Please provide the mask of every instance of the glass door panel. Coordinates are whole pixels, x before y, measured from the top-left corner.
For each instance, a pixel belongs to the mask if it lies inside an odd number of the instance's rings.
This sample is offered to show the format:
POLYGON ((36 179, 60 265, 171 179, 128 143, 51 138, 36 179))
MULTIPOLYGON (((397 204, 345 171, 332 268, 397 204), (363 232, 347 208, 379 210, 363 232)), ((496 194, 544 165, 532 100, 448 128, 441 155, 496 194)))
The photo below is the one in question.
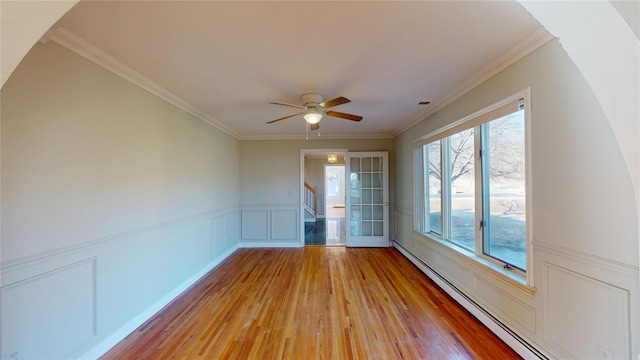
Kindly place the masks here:
POLYGON ((346 246, 381 247, 389 247, 388 210, 388 152, 368 152, 366 153, 348 153, 347 169, 349 194, 347 198, 347 221, 349 225, 346 246))

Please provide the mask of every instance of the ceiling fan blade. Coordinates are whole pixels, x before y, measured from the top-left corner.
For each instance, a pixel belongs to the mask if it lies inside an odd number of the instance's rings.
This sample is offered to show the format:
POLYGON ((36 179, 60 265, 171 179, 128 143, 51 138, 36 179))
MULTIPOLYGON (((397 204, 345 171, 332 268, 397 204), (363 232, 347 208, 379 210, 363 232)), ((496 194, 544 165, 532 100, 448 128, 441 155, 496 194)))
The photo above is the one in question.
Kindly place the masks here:
POLYGON ((306 111, 306 107, 299 105, 285 103, 279 102, 269 102, 270 104, 274 104, 279 105, 291 107, 302 109, 305 109, 306 111))
POLYGON ((354 115, 340 112, 332 111, 328 111, 327 110, 326 115, 334 117, 336 117, 358 122, 362 120, 363 118, 362 116, 354 115))
POLYGON ((283 120, 299 115, 303 114, 303 112, 299 113, 283 117, 270 121, 266 122, 266 124, 269 124, 277 122, 283 120))
POLYGON ((350 100, 344 97, 339 97, 325 102, 319 104, 319 106, 325 109, 328 109, 332 107, 350 102, 350 100))
POLYGON ((317 124, 312 124, 308 125, 310 126, 310 130, 318 130, 320 127, 320 123, 315 123, 317 124))

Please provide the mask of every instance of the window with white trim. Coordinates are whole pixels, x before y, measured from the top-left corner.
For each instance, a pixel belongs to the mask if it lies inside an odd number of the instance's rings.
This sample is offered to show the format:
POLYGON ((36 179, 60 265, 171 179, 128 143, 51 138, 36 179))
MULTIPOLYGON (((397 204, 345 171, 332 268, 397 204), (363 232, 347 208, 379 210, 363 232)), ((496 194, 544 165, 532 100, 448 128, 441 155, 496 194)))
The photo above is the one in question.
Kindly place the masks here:
POLYGON ((530 95, 526 91, 417 140, 414 144, 416 184, 415 225, 416 230, 441 241, 452 244, 463 252, 500 266, 526 277, 530 236, 529 183, 528 121, 529 117, 527 103, 530 95))

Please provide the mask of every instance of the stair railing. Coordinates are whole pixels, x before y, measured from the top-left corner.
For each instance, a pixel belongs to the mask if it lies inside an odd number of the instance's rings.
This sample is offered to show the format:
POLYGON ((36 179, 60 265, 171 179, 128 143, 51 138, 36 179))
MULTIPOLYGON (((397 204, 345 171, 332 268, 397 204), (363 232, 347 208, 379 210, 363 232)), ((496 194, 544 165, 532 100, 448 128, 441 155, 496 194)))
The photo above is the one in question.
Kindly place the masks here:
POLYGON ((305 209, 311 213, 315 218, 317 215, 317 188, 313 187, 309 184, 305 182, 304 184, 305 188, 304 201, 304 205, 305 209))

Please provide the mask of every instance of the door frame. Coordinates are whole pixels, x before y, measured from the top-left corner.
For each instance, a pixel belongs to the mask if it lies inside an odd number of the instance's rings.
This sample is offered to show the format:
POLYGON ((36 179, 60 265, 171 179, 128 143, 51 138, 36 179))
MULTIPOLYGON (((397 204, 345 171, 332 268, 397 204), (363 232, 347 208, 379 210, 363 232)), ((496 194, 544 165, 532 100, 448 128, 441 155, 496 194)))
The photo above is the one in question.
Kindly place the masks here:
MULTIPOLYGON (((304 247, 305 245, 304 206, 304 193, 305 171, 305 155, 323 155, 325 156, 331 153, 346 155, 349 151, 349 149, 343 148, 335 149, 337 148, 328 148, 326 149, 300 149, 299 176, 299 211, 300 247, 304 247)), ((346 175, 345 178, 345 182, 344 186, 346 186, 346 175)), ((323 180, 324 182, 324 175, 323 180)))
MULTIPOLYGON (((389 179, 390 175, 389 162, 389 151, 366 151, 364 152, 354 152, 348 153, 345 159, 346 169, 346 173, 345 177, 347 182, 350 182, 351 167, 351 158, 383 157, 383 169, 382 173, 383 177, 382 181, 383 187, 382 203, 383 219, 383 232, 382 236, 369 235, 359 235, 357 236, 351 235, 351 216, 352 198, 349 194, 346 199, 346 204, 345 213, 347 225, 346 244, 347 247, 392 247, 390 239, 391 234, 390 227, 391 221, 390 217, 391 213, 390 208, 390 188, 389 179)), ((350 183, 346 185, 349 192, 351 188, 350 183)))

